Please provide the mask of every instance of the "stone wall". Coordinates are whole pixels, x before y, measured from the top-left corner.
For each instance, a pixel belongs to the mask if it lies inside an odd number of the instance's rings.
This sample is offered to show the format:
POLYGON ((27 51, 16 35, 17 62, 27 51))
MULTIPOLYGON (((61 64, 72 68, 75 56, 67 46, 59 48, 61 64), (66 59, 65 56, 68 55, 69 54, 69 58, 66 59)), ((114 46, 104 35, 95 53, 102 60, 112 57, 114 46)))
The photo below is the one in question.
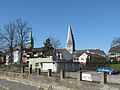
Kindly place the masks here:
POLYGON ((23 74, 12 72, 6 72, 0 71, 0 79, 6 79, 12 81, 17 82, 28 85, 34 86, 40 88, 44 88, 44 90, 49 90, 47 89, 52 90, 115 90, 113 89, 118 90, 120 90, 120 86, 118 85, 108 85, 110 84, 100 85, 99 83, 95 83, 80 81, 76 79, 69 78, 65 78, 61 80, 59 77, 55 77, 51 76, 49 77, 46 75, 40 75, 38 76, 34 74, 27 75, 29 74, 23 74))

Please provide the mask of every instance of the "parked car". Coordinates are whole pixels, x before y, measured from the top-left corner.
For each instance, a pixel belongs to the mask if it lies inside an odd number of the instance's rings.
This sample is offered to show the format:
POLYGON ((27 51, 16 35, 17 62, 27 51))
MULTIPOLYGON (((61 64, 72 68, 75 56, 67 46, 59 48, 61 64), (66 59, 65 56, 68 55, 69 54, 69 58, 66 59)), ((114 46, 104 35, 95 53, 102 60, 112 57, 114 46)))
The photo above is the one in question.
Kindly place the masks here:
POLYGON ((99 67, 97 70, 98 73, 102 72, 106 72, 108 74, 117 74, 118 72, 118 71, 104 67, 99 67))

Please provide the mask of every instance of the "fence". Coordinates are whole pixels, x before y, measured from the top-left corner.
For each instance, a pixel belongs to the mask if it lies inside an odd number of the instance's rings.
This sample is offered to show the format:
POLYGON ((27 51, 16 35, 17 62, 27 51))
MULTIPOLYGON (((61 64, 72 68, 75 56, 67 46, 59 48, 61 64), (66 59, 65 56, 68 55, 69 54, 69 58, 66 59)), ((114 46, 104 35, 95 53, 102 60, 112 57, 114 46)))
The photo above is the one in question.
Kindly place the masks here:
MULTIPOLYGON (((106 73, 102 72, 100 74, 96 73, 98 74, 91 74, 88 72, 79 72, 81 71, 77 72, 64 72, 64 70, 60 70, 62 71, 59 73, 52 73, 51 68, 50 70, 49 68, 48 73, 44 73, 46 75, 48 75, 48 77, 53 76, 60 77, 60 79, 67 78, 72 78, 77 79, 81 81, 81 80, 84 81, 90 81, 95 82, 93 81, 98 82, 102 83, 100 84, 109 83, 115 83, 120 84, 120 75, 107 75, 106 73)), ((41 74, 44 74, 40 72, 42 71, 40 69, 36 69, 36 74, 39 76, 41 74)), ((28 74, 32 74, 32 71, 30 67, 29 71, 30 73, 28 74)), ((24 71, 22 68, 22 73, 24 71)))
MULTIPOLYGON (((105 78, 106 83, 113 83, 120 84, 120 75, 119 74, 113 75, 104 74, 106 75, 104 76, 103 74, 104 77, 102 78, 105 78)), ((83 72, 82 74, 84 79, 85 77, 84 78, 85 74, 88 75, 88 74, 91 76, 86 76, 86 78, 87 78, 91 77, 91 81, 96 82, 101 82, 102 77, 101 74, 97 73, 96 74, 92 74, 88 72, 83 72)), ((76 78, 77 79, 78 78, 77 73, 79 72, 65 72, 65 77, 70 78, 76 78)), ((88 81, 90 81, 89 79, 88 81)), ((87 81, 87 80, 86 79, 86 81, 87 81)))

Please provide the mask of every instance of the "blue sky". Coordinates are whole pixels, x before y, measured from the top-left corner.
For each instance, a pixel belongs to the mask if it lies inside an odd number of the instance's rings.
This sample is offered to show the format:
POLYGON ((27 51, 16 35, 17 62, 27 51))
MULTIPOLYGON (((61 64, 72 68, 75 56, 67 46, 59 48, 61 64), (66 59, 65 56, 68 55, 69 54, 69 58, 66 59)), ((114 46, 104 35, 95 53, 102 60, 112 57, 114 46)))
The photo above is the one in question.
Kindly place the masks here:
POLYGON ((67 36, 68 26, 70 23, 72 28, 75 40, 76 45, 76 49, 99 49, 103 50, 107 53, 110 47, 111 42, 114 37, 119 37, 120 35, 120 0, 1 0, 0 3, 0 27, 1 27, 5 24, 18 18, 22 18, 23 21, 25 21, 29 22, 29 27, 30 25, 33 29, 33 35, 35 42, 35 47, 41 47, 43 46, 43 42, 45 41, 47 37, 52 36, 57 39, 61 40, 61 48, 65 48, 67 36))

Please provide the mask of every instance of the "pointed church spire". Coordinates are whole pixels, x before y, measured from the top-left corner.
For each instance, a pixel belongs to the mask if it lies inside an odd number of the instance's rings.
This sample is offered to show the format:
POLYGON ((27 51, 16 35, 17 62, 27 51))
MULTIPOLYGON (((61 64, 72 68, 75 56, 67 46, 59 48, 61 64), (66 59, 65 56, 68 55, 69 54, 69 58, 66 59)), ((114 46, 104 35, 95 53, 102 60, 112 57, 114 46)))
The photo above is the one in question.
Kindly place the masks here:
POLYGON ((34 42, 33 41, 32 32, 32 28, 30 31, 30 35, 28 43, 28 47, 29 49, 33 48, 34 42))
POLYGON ((32 28, 30 31, 30 40, 32 40, 32 28))
POLYGON ((75 45, 74 38, 72 32, 71 25, 69 23, 68 34, 66 45, 66 49, 72 54, 75 49, 75 45))

